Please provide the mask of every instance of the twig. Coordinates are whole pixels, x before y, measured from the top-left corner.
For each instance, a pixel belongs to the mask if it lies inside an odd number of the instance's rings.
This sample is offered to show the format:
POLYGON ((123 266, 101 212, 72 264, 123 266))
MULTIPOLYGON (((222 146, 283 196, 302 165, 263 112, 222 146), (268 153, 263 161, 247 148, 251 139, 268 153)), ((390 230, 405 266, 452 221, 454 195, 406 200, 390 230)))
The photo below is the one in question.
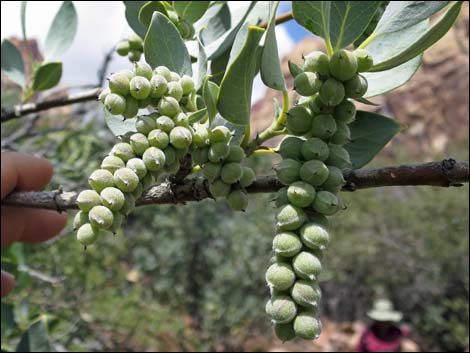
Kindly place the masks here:
MULTIPOLYGON (((278 25, 291 20, 293 19, 293 15, 292 12, 287 12, 276 17, 275 20, 276 25, 278 25)), ((267 20, 266 22, 261 23, 259 27, 263 28, 267 28, 268 24, 267 20)))
MULTIPOLYGON (((455 186, 460 186, 464 183, 469 182, 469 162, 457 162, 451 158, 442 161, 419 164, 412 164, 365 170, 348 170, 343 173, 347 182, 343 191, 353 191, 361 189, 391 186, 412 186, 423 185, 444 187, 455 186)), ((146 190, 141 198, 137 200, 137 206, 141 206, 153 204, 177 204, 200 200, 211 197, 206 180, 201 178, 191 178, 179 183, 167 182, 152 187, 146 190)), ((51 209, 61 211, 77 208, 76 201, 77 192, 65 192, 58 190, 50 192, 15 192, 11 194, 2 201, 2 205, 51 209)), ((246 189, 248 193, 268 193, 277 191, 283 185, 273 176, 258 177, 256 182, 246 189)))

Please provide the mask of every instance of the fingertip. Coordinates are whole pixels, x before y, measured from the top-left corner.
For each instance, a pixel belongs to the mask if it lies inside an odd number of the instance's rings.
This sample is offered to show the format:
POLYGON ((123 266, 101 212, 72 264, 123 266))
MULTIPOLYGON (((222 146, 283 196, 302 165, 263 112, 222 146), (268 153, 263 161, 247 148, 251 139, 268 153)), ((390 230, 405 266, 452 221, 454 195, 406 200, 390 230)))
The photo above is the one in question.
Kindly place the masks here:
POLYGON ((15 283, 15 280, 13 276, 9 273, 2 270, 1 273, 1 297, 3 297, 7 295, 13 288, 15 283))

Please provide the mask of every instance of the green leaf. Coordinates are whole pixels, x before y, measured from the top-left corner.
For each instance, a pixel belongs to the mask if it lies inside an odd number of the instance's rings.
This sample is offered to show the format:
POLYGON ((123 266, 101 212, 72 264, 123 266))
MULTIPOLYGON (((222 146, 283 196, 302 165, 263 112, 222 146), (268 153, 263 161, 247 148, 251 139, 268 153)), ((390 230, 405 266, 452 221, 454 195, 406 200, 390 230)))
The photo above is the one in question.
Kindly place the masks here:
POLYGON ((209 8, 204 15, 195 25, 196 31, 199 32, 203 29, 205 30, 200 33, 201 40, 204 45, 211 43, 217 39, 225 33, 231 28, 231 15, 230 10, 226 2, 214 2, 209 8))
POLYGON ((13 305, 2 302, 1 303, 1 318, 2 330, 5 329, 7 335, 15 329, 17 325, 16 324, 14 318, 13 305))
POLYGON ((356 120, 350 124, 352 142, 345 145, 345 149, 349 152, 354 169, 358 169, 364 166, 372 160, 396 134, 400 131, 401 127, 395 120, 376 113, 361 111, 357 111, 356 120))
POLYGON ((266 86, 276 90, 283 91, 287 90, 280 62, 275 31, 275 18, 277 9, 280 2, 278 1, 271 1, 271 17, 267 28, 265 42, 262 49, 261 60, 261 77, 266 86))
POLYGON ((217 107, 217 100, 219 93, 219 86, 213 82, 206 79, 203 87, 203 98, 206 105, 207 110, 209 118, 209 122, 212 123, 214 119, 218 112, 217 107))
POLYGON ((302 26, 314 34, 321 37, 325 40, 327 47, 331 47, 330 34, 330 21, 331 1, 292 1, 292 10, 294 19, 302 26))
POLYGON ((204 14, 209 7, 210 1, 173 1, 173 6, 178 15, 183 19, 189 22, 193 23, 200 19, 204 14))
POLYGON ((418 56, 407 62, 391 69, 378 72, 366 72, 361 74, 368 80, 368 89, 364 97, 364 98, 368 98, 380 95, 393 90, 401 86, 410 80, 413 75, 415 74, 419 67, 422 59, 422 55, 418 55, 418 56))
POLYGON ((166 16, 167 16, 167 12, 164 5, 163 5, 161 1, 149 1, 141 7, 138 14, 138 18, 141 24, 142 24, 147 28, 150 26, 151 20, 154 12, 157 11, 162 13, 166 16))
POLYGON ((258 45, 265 30, 259 27, 245 25, 243 26, 234 42, 231 52, 227 70, 221 84, 218 100, 218 109, 221 115, 228 121, 236 125, 245 125, 249 123, 250 117, 252 87, 258 59, 258 45))
POLYGON ((331 1, 330 26, 329 24, 331 42, 335 51, 346 47, 360 37, 363 32, 365 31, 375 14, 381 3, 380 1, 331 1))
POLYGON ((147 3, 147 1, 123 1, 125 8, 125 16, 128 23, 132 30, 142 38, 146 36, 147 28, 139 20, 139 14, 141 7, 147 3))
POLYGON ((288 66, 291 76, 295 78, 298 74, 302 73, 303 71, 301 67, 294 63, 289 60, 288 62, 288 66))
POLYGON ((71 45, 75 36, 77 29, 77 14, 72 1, 64 1, 53 21, 46 36, 44 52, 45 54, 45 58, 49 60, 57 57, 64 53, 71 45))
POLYGON ((18 48, 14 45, 8 39, 4 39, 1 46, 1 69, 9 79, 21 86, 25 85, 26 78, 25 77, 25 70, 23 60, 18 48))
POLYGON ((432 15, 446 6, 450 1, 390 1, 374 31, 374 35, 379 35, 399 31, 414 25, 428 18, 432 15))
POLYGON ((146 60, 151 66, 155 67, 163 65, 167 67, 171 70, 181 75, 186 74, 192 77, 192 71, 191 60, 185 44, 179 32, 173 23, 164 15, 158 12, 154 12, 151 23, 144 41, 144 51, 146 60))
POLYGON ((207 76, 208 66, 208 62, 204 47, 201 41, 200 34, 197 39, 198 43, 198 57, 197 62, 198 68, 197 72, 196 85, 195 84, 196 91, 198 91, 203 88, 204 82, 207 76))
POLYGON ((123 136, 130 133, 136 132, 135 124, 138 118, 125 119, 119 116, 112 115, 106 110, 104 110, 105 114, 105 121, 108 127, 114 136, 118 137, 123 136))
POLYGON ((49 62, 41 64, 35 73, 33 78, 32 85, 32 90, 37 91, 46 90, 55 86, 59 83, 62 73, 62 62, 49 62))
POLYGON ((194 124, 194 123, 198 122, 203 119, 207 116, 207 108, 204 108, 192 113, 188 116, 188 120, 190 124, 194 124))
POLYGON ((34 322, 22 336, 21 339, 16 348, 16 352, 50 352, 54 351, 54 350, 50 343, 47 325, 47 321, 46 317, 41 317, 38 321, 34 322))
POLYGON ((210 66, 211 75, 210 80, 215 83, 219 85, 220 85, 221 82, 225 74, 228 62, 230 57, 231 48, 230 46, 223 54, 219 56, 215 59, 211 61, 210 66))
MULTIPOLYGON (((409 46, 400 52, 384 61, 374 65, 369 71, 373 72, 386 70, 400 65, 410 60, 423 52, 439 40, 447 33, 454 23, 460 11, 463 2, 454 2, 449 8, 433 25, 409 46)), ((376 37, 375 40, 381 40, 380 37, 376 37)))
POLYGON ((21 24, 23 40, 26 44, 27 41, 26 30, 26 19, 25 21, 26 15, 26 11, 27 1, 21 1, 21 24))

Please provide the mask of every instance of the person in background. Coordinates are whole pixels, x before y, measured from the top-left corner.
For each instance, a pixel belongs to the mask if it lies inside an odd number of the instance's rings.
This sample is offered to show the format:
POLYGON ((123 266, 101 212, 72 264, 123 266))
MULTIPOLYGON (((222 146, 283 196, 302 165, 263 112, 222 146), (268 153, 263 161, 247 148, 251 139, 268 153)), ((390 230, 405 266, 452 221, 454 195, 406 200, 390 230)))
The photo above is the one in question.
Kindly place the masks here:
POLYGON ((374 302, 373 307, 367 314, 368 317, 372 322, 361 335, 356 351, 359 352, 392 352, 415 351, 419 351, 418 347, 414 342, 407 338, 409 334, 409 329, 404 325, 399 325, 404 315, 400 312, 395 310, 391 301, 387 299, 379 299, 374 302))

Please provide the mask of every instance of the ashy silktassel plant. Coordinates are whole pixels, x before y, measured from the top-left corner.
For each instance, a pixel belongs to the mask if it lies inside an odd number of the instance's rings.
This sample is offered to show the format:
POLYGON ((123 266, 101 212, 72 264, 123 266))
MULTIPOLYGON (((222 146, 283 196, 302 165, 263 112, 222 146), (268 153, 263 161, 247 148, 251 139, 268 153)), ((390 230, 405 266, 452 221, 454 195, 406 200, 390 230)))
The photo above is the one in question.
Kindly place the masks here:
MULTIPOLYGON (((271 264, 266 264, 267 301, 266 312, 278 337, 285 342, 296 337, 311 340, 320 336, 322 326, 318 316, 321 287, 322 255, 334 237, 330 232, 328 217, 346 209, 340 191, 391 185, 431 185, 448 186, 468 181, 468 164, 455 162, 397 167, 392 170, 362 170, 402 128, 394 118, 356 109, 356 102, 375 105, 370 99, 394 90, 409 81, 420 66, 423 52, 445 35, 454 23, 462 6, 462 1, 292 1, 292 12, 276 16, 279 1, 250 2, 234 11, 226 2, 157 1, 143 2, 125 1, 125 18, 134 33, 117 43, 115 53, 128 57, 131 63, 108 77, 107 86, 76 98, 23 105, 2 112, 2 122, 53 107, 98 98, 102 104, 109 129, 119 140, 88 179, 90 189, 78 192, 14 193, 2 202, 10 205, 48 208, 61 210, 79 208, 72 222, 78 240, 85 248, 118 231, 136 206, 158 203, 180 203, 210 198, 227 203, 234 211, 246 211, 251 192, 277 192, 274 202, 277 211, 271 264), (275 26, 291 19, 324 41, 326 50, 307 53, 288 65, 294 86, 288 87, 280 65, 275 26), (266 87, 282 92, 283 102, 275 101, 273 122, 267 129, 252 134, 250 117, 253 80, 258 73, 266 87), (257 177, 246 161, 254 154, 263 156, 277 154, 282 158, 273 171, 257 177), (266 148, 264 143, 278 136, 284 136, 277 148, 266 148), (289 100, 291 88, 300 96, 295 103, 289 100)), ((23 88, 25 104, 37 92, 54 86, 60 81, 62 63, 58 62, 33 63, 32 77, 28 79, 18 50, 8 39, 2 42, 2 71, 23 88)), ((67 49, 76 33, 76 14, 72 2, 64 2, 53 23, 45 44, 47 60, 67 49)))

